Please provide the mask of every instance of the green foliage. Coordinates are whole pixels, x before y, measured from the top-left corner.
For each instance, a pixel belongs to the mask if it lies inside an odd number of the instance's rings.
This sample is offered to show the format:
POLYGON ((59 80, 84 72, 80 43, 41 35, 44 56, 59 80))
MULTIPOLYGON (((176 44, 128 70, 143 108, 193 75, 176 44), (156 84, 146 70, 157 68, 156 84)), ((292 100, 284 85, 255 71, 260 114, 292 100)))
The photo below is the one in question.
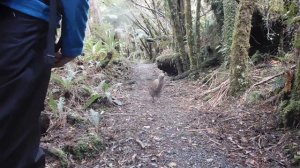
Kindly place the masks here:
POLYGON ((283 16, 287 21, 285 22, 289 25, 299 22, 298 17, 297 17, 299 12, 299 8, 296 3, 297 2, 291 2, 285 7, 284 11, 284 15, 283 16))
POLYGON ((84 59, 82 60, 88 61, 90 60, 95 61, 99 61, 105 58, 108 52, 113 52, 114 57, 118 57, 119 54, 118 53, 115 49, 118 44, 119 46, 119 42, 116 42, 113 38, 108 41, 99 41, 95 42, 91 40, 86 41, 86 46, 85 48, 86 56, 81 58, 84 59))
POLYGON ((65 72, 64 75, 59 75, 55 73, 52 73, 51 77, 51 81, 61 87, 61 89, 65 91, 66 92, 71 92, 71 91, 75 84, 80 82, 84 80, 84 78, 76 78, 77 76, 78 71, 73 70, 75 69, 72 65, 68 64, 65 67, 66 74, 65 72))
POLYGON ((89 107, 99 99, 104 98, 99 94, 93 94, 93 96, 92 94, 86 102, 84 106, 85 109, 89 108, 89 107))
POLYGON ((115 39, 115 33, 114 29, 112 25, 108 23, 104 23, 100 25, 94 24, 96 25, 92 25, 91 32, 92 33, 91 37, 86 40, 85 43, 85 47, 84 52, 85 50, 86 56, 81 59, 88 60, 99 61, 103 59, 105 59, 104 58, 108 52, 113 52, 114 57, 118 57, 118 53, 115 48, 123 44, 121 43, 123 42, 117 41, 115 39))
POLYGON ((65 106, 65 98, 63 97, 59 97, 59 99, 57 100, 55 100, 53 94, 51 93, 49 93, 49 96, 48 105, 53 113, 54 113, 55 117, 59 117, 59 113, 60 115, 63 111, 65 106))
POLYGON ((87 101, 86 102, 84 106, 85 109, 89 108, 90 106, 98 100, 100 99, 104 99, 105 97, 108 98, 107 93, 111 92, 112 86, 104 80, 104 81, 101 82, 98 87, 94 88, 93 88, 89 86, 85 85, 81 86, 91 95, 87 101), (105 95, 99 94, 101 93, 105 93, 105 95))
POLYGON ((58 110, 57 103, 54 98, 52 93, 49 93, 49 94, 48 98, 49 96, 48 105, 52 111, 52 113, 53 111, 55 115, 58 116, 58 110))
POLYGON ((106 33, 108 30, 112 30, 114 29, 113 25, 112 25, 109 23, 101 23, 103 24, 98 25, 100 24, 90 24, 91 34, 91 40, 95 42, 96 41, 105 40, 106 34, 106 33))
POLYGON ((70 78, 65 78, 65 77, 57 75, 58 74, 53 73, 51 76, 51 81, 52 81, 58 85, 62 87, 62 89, 66 91, 70 91, 72 87, 72 80, 68 79, 70 78))
POLYGON ((86 102, 85 103, 84 108, 86 109, 88 108, 99 99, 103 98, 103 96, 95 89, 89 86, 85 85, 83 85, 82 88, 86 90, 90 95, 90 96, 86 102))
POLYGON ((290 6, 289 4, 287 10, 286 15, 289 19, 290 18, 297 16, 298 12, 299 12, 299 8, 296 3, 296 1, 295 3, 294 1, 290 3, 290 6))
POLYGON ((283 13, 284 11, 284 1, 282 0, 271 0, 273 1, 268 1, 268 4, 269 2, 271 12, 278 13, 283 13))
POLYGON ((81 59, 88 60, 90 60, 99 61, 99 60, 104 58, 106 55, 106 49, 104 49, 101 43, 103 42, 99 41, 95 42, 93 40, 89 39, 88 39, 85 44, 85 48, 86 56, 81 59))

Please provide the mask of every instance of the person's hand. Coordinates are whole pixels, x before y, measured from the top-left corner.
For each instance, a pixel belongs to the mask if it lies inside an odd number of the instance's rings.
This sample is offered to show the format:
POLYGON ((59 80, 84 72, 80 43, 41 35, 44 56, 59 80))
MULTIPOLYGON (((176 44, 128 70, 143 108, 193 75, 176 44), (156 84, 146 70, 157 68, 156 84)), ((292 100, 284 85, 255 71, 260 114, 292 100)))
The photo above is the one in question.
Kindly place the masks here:
POLYGON ((61 67, 65 65, 67 63, 73 60, 74 58, 67 57, 62 55, 61 53, 57 53, 56 56, 54 67, 61 67))

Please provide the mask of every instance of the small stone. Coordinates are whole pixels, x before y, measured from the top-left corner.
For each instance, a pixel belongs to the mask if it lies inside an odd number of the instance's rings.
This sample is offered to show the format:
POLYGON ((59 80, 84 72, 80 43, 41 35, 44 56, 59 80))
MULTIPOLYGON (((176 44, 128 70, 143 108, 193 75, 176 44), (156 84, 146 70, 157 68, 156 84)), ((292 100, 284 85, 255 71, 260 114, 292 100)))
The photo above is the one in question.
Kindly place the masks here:
POLYGON ((172 162, 167 165, 171 168, 177 167, 176 166, 178 165, 174 162, 172 162))
POLYGON ((211 159, 206 159, 206 161, 210 163, 211 162, 214 160, 210 158, 211 159))

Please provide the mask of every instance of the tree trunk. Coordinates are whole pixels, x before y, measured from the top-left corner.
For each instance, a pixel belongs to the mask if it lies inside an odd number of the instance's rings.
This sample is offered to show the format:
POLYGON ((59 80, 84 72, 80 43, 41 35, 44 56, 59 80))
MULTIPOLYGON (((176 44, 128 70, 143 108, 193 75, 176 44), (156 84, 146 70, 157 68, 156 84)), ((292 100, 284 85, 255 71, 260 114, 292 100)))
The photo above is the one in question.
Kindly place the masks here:
POLYGON ((187 33, 188 47, 188 53, 190 68, 190 70, 192 70, 196 69, 196 61, 194 51, 195 46, 194 45, 193 27, 192 20, 191 4, 191 0, 186 0, 185 3, 185 13, 186 29, 187 33))
POLYGON ((100 24, 100 19, 99 15, 100 17, 99 11, 98 4, 97 6, 97 2, 98 1, 92 0, 90 2, 90 11, 91 15, 90 13, 89 18, 90 23, 95 24, 100 24))
POLYGON ((201 24, 200 23, 201 7, 201 0, 197 0, 196 14, 195 29, 195 51, 197 58, 197 63, 196 63, 198 68, 199 66, 200 68, 200 64, 204 61, 203 60, 201 57, 201 35, 200 28, 201 24))
POLYGON ((173 29, 175 33, 176 34, 172 34, 175 36, 178 49, 182 63, 182 65, 179 59, 176 59, 176 64, 178 72, 178 74, 180 74, 188 69, 187 66, 188 64, 186 54, 184 48, 184 44, 183 37, 184 35, 181 29, 179 21, 179 17, 177 9, 177 3, 173 3, 173 0, 167 0, 168 4, 168 5, 170 9, 171 18, 173 23, 173 29))
POLYGON ((179 22, 178 22, 182 32, 183 32, 184 35, 186 35, 186 31, 184 23, 185 23, 185 17, 184 10, 185 12, 184 7, 184 0, 177 0, 177 4, 175 1, 175 3, 177 7, 176 10, 177 8, 177 13, 179 20, 179 22))
POLYGON ((232 39, 234 28, 235 17, 236 13, 237 3, 235 0, 223 0, 224 15, 223 34, 223 45, 226 49, 225 56, 225 64, 227 68, 228 68, 230 57, 230 48, 232 44, 232 39))
POLYGON ((233 95, 237 95, 240 93, 245 91, 248 85, 247 69, 248 55, 248 51, 250 47, 249 38, 250 40, 251 23, 252 17, 254 10, 256 0, 251 1, 247 0, 241 0, 239 5, 239 9, 235 20, 235 25, 231 50, 230 73, 230 93, 233 95))

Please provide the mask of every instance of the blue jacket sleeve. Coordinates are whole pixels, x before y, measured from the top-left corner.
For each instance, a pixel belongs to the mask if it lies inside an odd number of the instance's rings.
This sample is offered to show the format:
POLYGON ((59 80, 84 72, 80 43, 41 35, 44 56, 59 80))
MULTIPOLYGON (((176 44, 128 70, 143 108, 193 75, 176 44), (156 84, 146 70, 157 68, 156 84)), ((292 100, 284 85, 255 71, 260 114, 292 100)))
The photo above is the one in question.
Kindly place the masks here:
POLYGON ((63 8, 62 25, 62 32, 61 36, 62 40, 62 46, 61 51, 64 56, 70 57, 74 57, 78 56, 82 53, 83 47, 83 43, 85 35, 85 31, 88 17, 89 2, 88 1, 90 0, 61 0, 63 8))

